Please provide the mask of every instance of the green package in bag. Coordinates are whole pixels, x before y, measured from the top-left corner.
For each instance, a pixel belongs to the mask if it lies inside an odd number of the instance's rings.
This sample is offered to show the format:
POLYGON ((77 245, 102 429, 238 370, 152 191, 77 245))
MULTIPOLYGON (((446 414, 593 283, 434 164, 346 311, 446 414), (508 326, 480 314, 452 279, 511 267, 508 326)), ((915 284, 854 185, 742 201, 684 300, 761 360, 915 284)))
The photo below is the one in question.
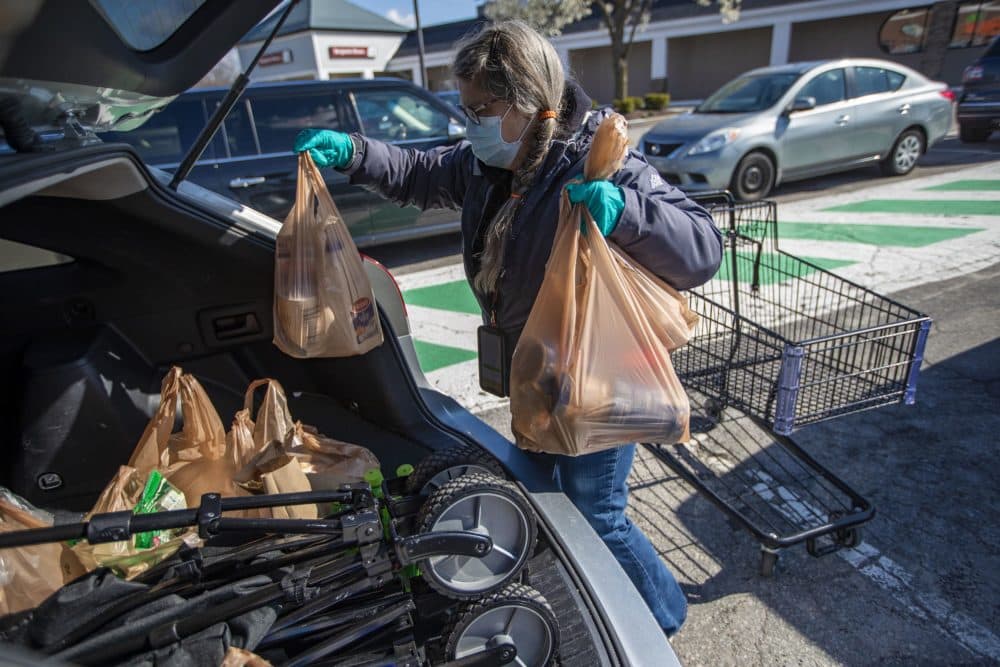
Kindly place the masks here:
MULTIPOLYGON (((186 500, 183 493, 167 481, 159 471, 154 469, 150 474, 139 500, 134 509, 134 514, 147 514, 186 508, 186 500)), ((145 549, 157 546, 174 538, 175 531, 169 530, 160 530, 136 534, 134 538, 134 546, 141 549, 145 549)))

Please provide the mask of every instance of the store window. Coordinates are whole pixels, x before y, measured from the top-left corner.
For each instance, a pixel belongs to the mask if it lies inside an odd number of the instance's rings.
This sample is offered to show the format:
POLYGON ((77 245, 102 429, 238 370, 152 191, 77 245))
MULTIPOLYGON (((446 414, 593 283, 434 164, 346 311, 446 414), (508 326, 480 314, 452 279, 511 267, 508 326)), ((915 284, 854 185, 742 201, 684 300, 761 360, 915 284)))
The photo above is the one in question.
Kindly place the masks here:
POLYGON ((901 54, 915 53, 922 50, 927 31, 927 27, 930 11, 930 7, 924 7, 898 11, 888 17, 881 27, 879 34, 880 47, 887 53, 896 55, 901 54))
POLYGON ((994 0, 987 2, 964 2, 957 7, 952 37, 948 48, 962 48, 984 46, 994 37, 1000 33, 1000 1, 994 0))

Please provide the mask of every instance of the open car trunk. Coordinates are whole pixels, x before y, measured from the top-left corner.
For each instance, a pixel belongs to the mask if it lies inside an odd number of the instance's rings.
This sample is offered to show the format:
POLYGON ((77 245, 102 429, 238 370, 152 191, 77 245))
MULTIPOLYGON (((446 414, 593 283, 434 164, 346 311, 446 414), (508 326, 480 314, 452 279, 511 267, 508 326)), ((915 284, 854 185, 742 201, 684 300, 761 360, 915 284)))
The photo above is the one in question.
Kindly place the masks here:
MULTIPOLYGON (((125 464, 159 403, 159 385, 172 364, 199 378, 226 426, 243 403, 243 393, 253 379, 277 378, 285 388, 291 415, 330 437, 365 446, 377 456, 387 477, 402 463, 416 464, 430 452, 496 434, 429 387, 409 368, 414 361, 400 294, 384 269, 366 261, 378 302, 386 342, 362 357, 300 360, 283 355, 271 342, 275 221, 186 183, 179 196, 163 187, 166 175, 150 171, 126 147, 98 146, 54 155, 5 156, 0 163, 0 253, 20 259, 15 269, 0 273, 4 336, 0 337, 2 452, 0 484, 67 521, 90 509, 119 466, 125 464)), ((524 574, 553 607, 560 626, 561 657, 565 664, 616 664, 607 649, 614 643, 587 612, 587 583, 563 563, 576 535, 557 535, 540 520, 538 542, 524 574)), ((545 493, 551 512, 566 514, 563 496, 545 493)), ((582 549, 584 557, 594 557, 593 549, 582 549)))
POLYGON ((134 179, 143 173, 126 156, 109 154, 102 165, 84 176, 58 183, 4 207, 3 239, 58 254, 46 266, 1 274, 5 334, 2 354, 5 439, 3 484, 36 504, 83 511, 89 509, 108 480, 128 458, 159 401, 159 384, 171 365, 178 365, 201 380, 226 425, 242 404, 245 387, 256 378, 275 377, 285 385, 292 415, 333 438, 368 446, 390 472, 402 463, 417 463, 427 452, 455 441, 455 435, 433 425, 416 398, 416 386, 391 339, 367 355, 352 358, 299 360, 285 356, 272 343, 273 242, 258 230, 232 229, 187 209, 134 179))

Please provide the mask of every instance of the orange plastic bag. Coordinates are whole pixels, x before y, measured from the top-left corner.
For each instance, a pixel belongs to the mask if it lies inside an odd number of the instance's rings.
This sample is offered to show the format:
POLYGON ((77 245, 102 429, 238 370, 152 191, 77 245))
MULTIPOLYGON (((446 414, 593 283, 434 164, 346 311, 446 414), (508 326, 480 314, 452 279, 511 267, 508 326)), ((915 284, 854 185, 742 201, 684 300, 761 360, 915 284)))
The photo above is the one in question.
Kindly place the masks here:
POLYGON ((321 175, 306 151, 299 156, 296 200, 276 239, 274 322, 274 344, 287 354, 298 358, 351 356, 363 354, 382 343, 383 338, 373 292, 355 244, 326 187, 321 175))
MULTIPOLYGON (((515 350, 511 370, 511 398, 512 428, 517 444, 524 449, 576 456, 638 441, 675 442, 688 438, 689 402, 670 361, 669 351, 688 341, 694 319, 682 297, 606 241, 584 205, 572 205, 563 192, 559 224, 541 288, 515 350), (581 219, 587 232, 580 233, 581 219)), ((609 177, 620 165, 626 140, 621 137, 624 121, 612 117, 599 128, 584 172, 588 180, 609 177), (603 161, 593 165, 592 158, 603 161)))

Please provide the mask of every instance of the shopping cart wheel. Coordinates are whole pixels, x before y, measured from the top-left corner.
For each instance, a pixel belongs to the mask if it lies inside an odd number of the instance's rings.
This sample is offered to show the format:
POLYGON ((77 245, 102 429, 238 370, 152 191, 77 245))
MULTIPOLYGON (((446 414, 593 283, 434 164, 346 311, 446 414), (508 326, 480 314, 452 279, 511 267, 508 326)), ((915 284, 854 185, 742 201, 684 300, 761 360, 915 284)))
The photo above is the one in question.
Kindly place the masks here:
POLYGON ((464 607, 460 612, 453 626, 442 635, 447 637, 446 654, 450 661, 470 656, 499 641, 509 638, 516 648, 517 654, 514 664, 526 667, 543 667, 554 662, 559 640, 558 623, 551 606, 539 592, 526 585, 512 584, 482 600, 464 607))
POLYGON ((436 592, 453 599, 473 599, 499 589, 512 581, 518 575, 533 551, 537 534, 536 518, 526 499, 512 483, 489 474, 471 473, 446 483, 425 501, 417 517, 418 532, 467 531, 489 536, 494 544, 491 551, 482 558, 456 555, 430 557, 418 563, 424 578, 436 592))
POLYGON ((779 551, 762 545, 761 550, 761 556, 759 574, 763 577, 772 577, 780 556, 779 551))
POLYGON ((447 482, 462 475, 475 472, 482 473, 490 473, 498 477, 506 478, 506 474, 500 462, 482 448, 471 444, 462 444, 437 451, 424 458, 406 479, 405 488, 406 493, 427 496, 447 482))

